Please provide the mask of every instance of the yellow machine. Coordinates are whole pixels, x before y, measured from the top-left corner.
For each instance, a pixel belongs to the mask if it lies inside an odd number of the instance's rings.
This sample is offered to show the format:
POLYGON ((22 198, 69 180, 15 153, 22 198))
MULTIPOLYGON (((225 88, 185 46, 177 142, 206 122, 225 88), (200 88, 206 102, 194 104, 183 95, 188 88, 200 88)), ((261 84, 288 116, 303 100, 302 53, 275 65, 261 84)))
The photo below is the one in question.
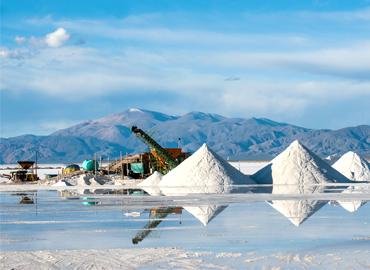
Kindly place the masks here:
POLYGON ((11 172, 11 180, 13 180, 13 182, 28 182, 37 181, 38 179, 37 173, 33 173, 33 171, 29 169, 34 165, 35 162, 33 161, 18 161, 18 163, 21 167, 21 169, 11 172))
POLYGON ((72 164, 67 166, 63 169, 63 174, 70 174, 75 172, 80 171, 80 166, 76 164, 72 164))

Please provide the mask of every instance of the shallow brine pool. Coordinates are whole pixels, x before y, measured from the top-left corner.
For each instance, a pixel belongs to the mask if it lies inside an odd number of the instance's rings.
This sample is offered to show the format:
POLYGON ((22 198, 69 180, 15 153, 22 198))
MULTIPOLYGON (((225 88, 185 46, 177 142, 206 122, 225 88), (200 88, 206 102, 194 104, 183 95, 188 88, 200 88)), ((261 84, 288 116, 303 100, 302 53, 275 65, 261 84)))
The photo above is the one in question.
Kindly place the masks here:
MULTIPOLYGON (((158 253, 169 248, 181 249, 182 253, 189 252, 189 258, 196 253, 204 263, 209 260, 217 266, 217 261, 232 268, 257 267, 282 263, 286 266, 329 267, 337 264, 339 268, 355 264, 359 269, 370 266, 370 204, 366 203, 368 194, 354 195, 352 199, 336 192, 320 193, 317 197, 307 196, 298 197, 274 196, 265 192, 265 188, 259 193, 206 194, 194 194, 187 196, 150 196, 138 189, 92 190, 59 190, 9 191, 0 193, 1 205, 0 213, 1 247, 3 254, 12 251, 18 251, 63 250, 96 250, 100 251, 118 249, 156 248, 158 253)), ((2 255, 3 264, 9 263, 10 256, 2 255)), ((154 249, 152 264, 156 254, 154 249)))

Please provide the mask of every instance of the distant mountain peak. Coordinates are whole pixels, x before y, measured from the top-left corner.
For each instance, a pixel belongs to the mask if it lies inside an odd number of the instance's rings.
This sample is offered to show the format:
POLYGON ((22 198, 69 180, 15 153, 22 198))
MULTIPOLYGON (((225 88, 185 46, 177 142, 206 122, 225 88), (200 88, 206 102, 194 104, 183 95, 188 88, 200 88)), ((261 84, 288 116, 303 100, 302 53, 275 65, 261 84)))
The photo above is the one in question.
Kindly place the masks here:
POLYGON ((39 148, 40 153, 40 160, 51 162, 70 161, 96 154, 97 149, 102 153, 110 153, 110 158, 124 149, 129 153, 146 151, 147 147, 131 133, 131 127, 135 125, 146 131, 165 147, 177 147, 181 137, 181 147, 186 151, 194 151, 205 142, 219 155, 236 159, 268 159, 275 156, 286 148, 290 142, 299 139, 315 153, 321 156, 326 156, 336 154, 342 154, 350 150, 355 151, 366 157, 370 157, 369 139, 370 135, 370 126, 365 125, 334 130, 315 130, 273 121, 265 118, 249 118, 251 119, 225 117, 217 114, 195 111, 179 116, 169 115, 159 112, 136 108, 129 108, 124 111, 93 120, 85 121, 71 127, 56 131, 49 136, 35 136, 31 135, 2 139, 0 143, 0 162, 14 162, 19 159, 28 158, 27 154, 39 148), (103 150, 104 146, 111 150, 103 150), (94 142, 101 145, 93 145, 94 142))
POLYGON ((226 119, 226 117, 217 114, 211 113, 206 113, 198 111, 193 111, 181 116, 184 118, 191 118, 195 120, 211 120, 215 122, 216 121, 220 121, 226 119))
POLYGON ((144 113, 141 109, 135 108, 131 108, 126 111, 131 112, 135 112, 144 113))

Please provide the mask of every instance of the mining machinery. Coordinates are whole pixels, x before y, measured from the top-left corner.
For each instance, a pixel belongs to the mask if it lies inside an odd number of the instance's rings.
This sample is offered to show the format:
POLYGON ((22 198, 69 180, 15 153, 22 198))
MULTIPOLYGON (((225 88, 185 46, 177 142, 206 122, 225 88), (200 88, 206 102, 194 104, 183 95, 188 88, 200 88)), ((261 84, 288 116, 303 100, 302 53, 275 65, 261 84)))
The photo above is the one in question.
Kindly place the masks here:
POLYGON ((163 174, 165 174, 174 168, 180 163, 187 157, 187 153, 183 153, 181 148, 164 148, 154 140, 154 139, 141 129, 136 126, 132 126, 131 131, 148 146, 150 150, 151 162, 152 164, 156 164, 155 169, 159 171, 163 174))

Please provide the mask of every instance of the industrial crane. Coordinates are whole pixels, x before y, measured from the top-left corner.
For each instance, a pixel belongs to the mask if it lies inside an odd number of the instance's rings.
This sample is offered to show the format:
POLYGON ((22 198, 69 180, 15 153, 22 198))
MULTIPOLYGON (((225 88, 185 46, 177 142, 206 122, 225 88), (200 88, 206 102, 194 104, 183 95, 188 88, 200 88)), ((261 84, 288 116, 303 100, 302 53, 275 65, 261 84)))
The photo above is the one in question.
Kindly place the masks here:
MULTIPOLYGON (((147 144, 150 149, 151 153, 157 160, 161 165, 161 171, 162 173, 166 173, 177 166, 180 162, 176 159, 165 149, 154 140, 154 139, 141 129, 136 126, 132 126, 131 130, 134 134, 146 144, 147 144)), ((177 149, 179 150, 179 154, 181 154, 181 149, 177 149)))

